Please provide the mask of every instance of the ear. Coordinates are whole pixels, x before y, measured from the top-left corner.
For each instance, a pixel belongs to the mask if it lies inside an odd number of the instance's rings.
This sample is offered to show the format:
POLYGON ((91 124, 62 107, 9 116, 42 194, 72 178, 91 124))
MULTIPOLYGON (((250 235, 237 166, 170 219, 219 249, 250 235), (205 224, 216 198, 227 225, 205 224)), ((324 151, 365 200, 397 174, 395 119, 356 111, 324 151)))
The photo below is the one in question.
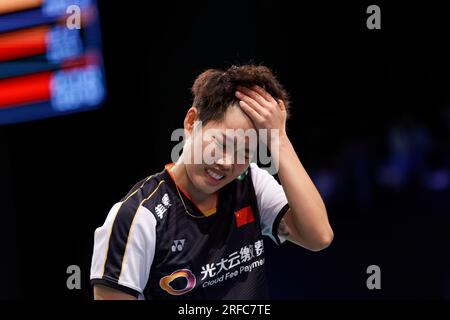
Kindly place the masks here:
POLYGON ((193 106, 188 110, 184 120, 184 125, 185 135, 186 137, 192 134, 192 132, 194 128, 194 123, 198 118, 199 113, 197 108, 193 106))

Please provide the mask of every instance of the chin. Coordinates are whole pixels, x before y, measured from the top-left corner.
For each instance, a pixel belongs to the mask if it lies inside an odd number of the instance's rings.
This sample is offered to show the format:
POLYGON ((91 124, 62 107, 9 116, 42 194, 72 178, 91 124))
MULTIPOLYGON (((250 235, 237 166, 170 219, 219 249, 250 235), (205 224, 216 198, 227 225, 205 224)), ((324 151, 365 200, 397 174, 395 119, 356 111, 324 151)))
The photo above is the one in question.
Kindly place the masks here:
MULTIPOLYGON (((201 187, 199 188, 203 193, 208 194, 212 194, 214 193, 222 187, 224 185, 212 186, 207 184, 206 182, 202 181, 201 181, 199 185, 201 187)), ((203 179, 203 177, 199 177, 199 180, 203 179)))
POLYGON ((205 181, 204 176, 199 176, 198 179, 197 188, 202 192, 206 194, 213 194, 219 190, 223 187, 229 182, 226 181, 221 181, 223 182, 215 186, 209 184, 205 181))

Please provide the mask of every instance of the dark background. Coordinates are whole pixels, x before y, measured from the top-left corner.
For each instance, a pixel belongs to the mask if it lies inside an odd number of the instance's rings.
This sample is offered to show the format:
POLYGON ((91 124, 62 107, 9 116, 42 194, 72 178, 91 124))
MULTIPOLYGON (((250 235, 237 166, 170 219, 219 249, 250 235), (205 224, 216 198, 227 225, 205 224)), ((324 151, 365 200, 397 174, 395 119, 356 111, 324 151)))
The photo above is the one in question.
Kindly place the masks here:
POLYGON ((0 127, 0 299, 90 299, 89 272, 94 230, 102 224, 110 208, 140 179, 161 170, 170 160, 171 149, 177 143, 169 141, 172 131, 180 126, 191 101, 189 89, 197 74, 207 68, 252 62, 271 67, 290 93, 293 103, 293 116, 288 125, 288 132, 301 160, 322 193, 335 234, 334 243, 327 249, 316 254, 290 244, 277 248, 270 240, 266 241, 268 274, 273 298, 306 299, 369 299, 450 298, 450 267, 448 231, 450 220, 450 68, 449 27, 450 7, 448 2, 343 3, 276 1, 168 2, 144 6, 144 1, 100 1, 100 8, 107 87, 107 102, 97 111, 0 127), (66 268, 74 263, 82 269, 82 291, 66 289, 66 268), (366 9, 371 3, 381 6, 382 30, 368 30, 366 9), (381 268, 381 290, 368 290, 366 268, 373 263, 381 268))

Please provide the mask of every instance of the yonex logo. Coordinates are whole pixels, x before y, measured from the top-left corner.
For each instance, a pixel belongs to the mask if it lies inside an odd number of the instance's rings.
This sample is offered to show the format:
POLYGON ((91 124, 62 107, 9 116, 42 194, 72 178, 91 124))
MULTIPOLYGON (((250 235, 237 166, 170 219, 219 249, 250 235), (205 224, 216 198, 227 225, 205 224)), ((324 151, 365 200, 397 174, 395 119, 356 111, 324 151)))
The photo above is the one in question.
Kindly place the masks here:
POLYGON ((171 248, 172 252, 177 252, 175 251, 181 252, 183 250, 185 242, 185 239, 181 239, 179 240, 174 240, 173 244, 171 248))

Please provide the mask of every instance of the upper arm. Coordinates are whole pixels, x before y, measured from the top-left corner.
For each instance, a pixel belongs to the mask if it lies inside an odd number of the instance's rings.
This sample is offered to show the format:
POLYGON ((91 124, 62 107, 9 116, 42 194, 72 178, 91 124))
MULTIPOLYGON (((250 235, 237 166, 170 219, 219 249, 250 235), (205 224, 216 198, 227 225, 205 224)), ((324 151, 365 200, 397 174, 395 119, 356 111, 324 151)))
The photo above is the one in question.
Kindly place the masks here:
POLYGON ((293 243, 301 246, 305 247, 304 242, 300 235, 295 232, 295 228, 293 223, 293 213, 291 208, 289 208, 281 220, 278 226, 278 234, 293 243))
POLYGON ((134 296, 130 294, 125 293, 125 292, 101 285, 94 285, 94 299, 97 300, 134 300, 138 299, 134 296))
POLYGON ((94 251, 92 261, 90 278, 92 283, 97 289, 94 288, 94 295, 99 297, 104 296, 108 296, 116 291, 120 291, 136 298, 143 293, 148 280, 152 263, 154 258, 156 238, 156 220, 152 213, 147 209, 131 202, 126 205, 119 203, 113 206, 103 226, 99 228, 95 231, 94 242, 94 251), (116 290, 114 291, 103 289, 105 286, 116 290), (102 285, 102 289, 98 289, 102 285))
MULTIPOLYGON (((294 215, 293 210, 289 209, 281 220, 278 229, 278 235, 286 237, 286 239, 295 244, 303 247, 309 250, 314 251, 319 251, 327 247, 332 240, 325 240, 321 242, 315 242, 307 241, 302 235, 295 227, 294 219, 294 215)), ((333 234, 330 236, 333 237, 333 234)))

